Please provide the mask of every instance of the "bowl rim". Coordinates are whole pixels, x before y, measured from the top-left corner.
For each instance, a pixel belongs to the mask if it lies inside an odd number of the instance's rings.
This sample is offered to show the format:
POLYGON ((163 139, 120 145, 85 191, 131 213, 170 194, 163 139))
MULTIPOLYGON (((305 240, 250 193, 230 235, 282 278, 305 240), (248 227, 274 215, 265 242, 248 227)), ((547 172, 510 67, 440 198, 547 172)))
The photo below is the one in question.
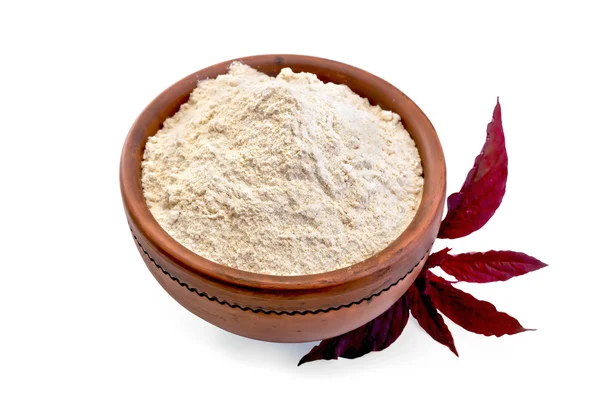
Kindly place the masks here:
POLYGON ((144 236, 144 240, 160 251, 161 254, 192 274, 214 281, 245 288, 260 290, 287 291, 311 291, 351 284, 378 273, 392 265, 408 244, 418 240, 424 235, 422 230, 416 229, 420 224, 434 223, 438 209, 434 206, 445 199, 446 168, 443 152, 435 129, 423 111, 406 95, 390 83, 368 72, 353 66, 336 61, 312 56, 289 54, 266 54, 236 58, 204 68, 181 79, 164 90, 147 105, 132 124, 124 143, 120 161, 120 184, 123 202, 128 214, 144 236), (181 88, 192 80, 196 81, 215 77, 210 71, 221 70, 225 71, 233 61, 239 61, 256 68, 267 65, 299 64, 317 66, 342 74, 352 73, 361 76, 371 86, 375 85, 394 92, 398 96, 403 96, 422 118, 423 127, 428 133, 432 155, 424 158, 421 153, 422 149, 418 146, 424 171, 424 181, 423 194, 420 205, 414 217, 402 234, 377 254, 350 266, 323 273, 297 276, 270 275, 241 270, 214 262, 203 257, 182 245, 167 233, 152 215, 145 201, 141 184, 141 162, 136 166, 137 157, 132 157, 134 152, 143 152, 146 142, 141 143, 137 138, 146 127, 147 119, 160 112, 160 105, 167 98, 184 95, 186 99, 191 91, 182 94, 181 88), (436 168, 430 168, 426 177, 425 170, 426 158, 437 159, 436 168), (435 190, 437 182, 443 182, 443 187, 439 190, 435 190))

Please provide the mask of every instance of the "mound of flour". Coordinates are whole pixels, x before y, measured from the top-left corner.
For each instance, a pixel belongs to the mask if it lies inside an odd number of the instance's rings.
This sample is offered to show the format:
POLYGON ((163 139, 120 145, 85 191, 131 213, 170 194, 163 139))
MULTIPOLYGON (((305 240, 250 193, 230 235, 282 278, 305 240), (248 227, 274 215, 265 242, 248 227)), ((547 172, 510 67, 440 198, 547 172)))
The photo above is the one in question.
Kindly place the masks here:
POLYGON ((371 105, 344 85, 326 84, 310 73, 295 73, 285 67, 275 79, 239 63, 233 63, 228 74, 199 82, 188 101, 147 143, 142 164, 142 182, 145 198, 154 217, 171 236, 186 247, 207 259, 243 270, 274 275, 299 275, 319 273, 349 266, 373 255, 386 247, 403 232, 413 218, 421 200, 423 184, 421 161, 416 146, 396 114, 371 105))

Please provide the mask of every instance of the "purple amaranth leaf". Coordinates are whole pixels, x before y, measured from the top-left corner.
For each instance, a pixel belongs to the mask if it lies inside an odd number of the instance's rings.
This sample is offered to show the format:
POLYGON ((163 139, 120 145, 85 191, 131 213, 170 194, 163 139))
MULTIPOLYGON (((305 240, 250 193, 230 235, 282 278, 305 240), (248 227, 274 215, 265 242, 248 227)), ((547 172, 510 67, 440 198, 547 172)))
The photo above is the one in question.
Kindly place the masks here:
POLYGON ((447 247, 435 253, 431 253, 427 259, 427 260, 421 272, 422 276, 426 270, 433 268, 442 264, 451 249, 447 247))
POLYGON ((442 316, 437 312, 436 308, 428 294, 424 292, 426 283, 423 277, 419 277, 411 287, 407 291, 409 305, 411 313, 415 318, 423 329, 436 341, 446 346, 458 357, 458 353, 455 347, 452 335, 444 321, 442 316))
POLYGON ((497 336, 510 335, 526 331, 516 319, 505 313, 498 311, 494 305, 488 302, 477 299, 471 295, 453 287, 450 283, 428 271, 426 275, 427 286, 426 292, 430 297, 433 303, 448 318, 468 331, 489 336, 497 336))
POLYGON ((403 331, 408 321, 409 311, 407 299, 405 294, 385 312, 373 320, 362 326, 352 331, 333 338, 324 340, 301 359, 298 365, 317 360, 331 360, 340 357, 350 359, 358 358, 370 352, 383 350, 393 343, 400 335, 403 331))
POLYGON ((454 255, 447 254, 439 265, 444 272, 455 277, 459 281, 482 283, 505 281, 513 277, 522 275, 542 268, 548 265, 524 253, 509 251, 489 251, 484 253, 477 252, 454 255))
POLYGON ((438 238, 447 238, 452 239, 466 236, 476 231, 485 225, 494 214, 501 203, 505 192, 508 170, 508 159, 505 144, 505 140, 502 122, 500 102, 497 101, 492 120, 487 127, 487 137, 481 152, 477 157, 460 191, 449 196, 447 200, 448 211, 440 227, 438 238))

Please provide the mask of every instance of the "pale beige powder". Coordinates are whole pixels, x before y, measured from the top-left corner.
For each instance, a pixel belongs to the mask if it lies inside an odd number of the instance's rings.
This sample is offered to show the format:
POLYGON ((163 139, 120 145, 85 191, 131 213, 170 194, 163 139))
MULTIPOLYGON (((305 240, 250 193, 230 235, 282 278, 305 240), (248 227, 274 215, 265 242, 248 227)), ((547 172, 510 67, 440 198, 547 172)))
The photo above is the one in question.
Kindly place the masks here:
POLYGON ((274 275, 314 274, 349 266, 365 259, 383 249, 402 233, 413 218, 421 200, 423 183, 421 162, 415 144, 401 123, 398 115, 371 105, 344 85, 324 84, 313 74, 293 72, 286 68, 274 79, 244 65, 233 63, 228 74, 213 80, 200 81, 188 101, 147 143, 142 164, 142 183, 147 204, 156 219, 171 236, 191 250, 208 259, 243 270, 274 275))

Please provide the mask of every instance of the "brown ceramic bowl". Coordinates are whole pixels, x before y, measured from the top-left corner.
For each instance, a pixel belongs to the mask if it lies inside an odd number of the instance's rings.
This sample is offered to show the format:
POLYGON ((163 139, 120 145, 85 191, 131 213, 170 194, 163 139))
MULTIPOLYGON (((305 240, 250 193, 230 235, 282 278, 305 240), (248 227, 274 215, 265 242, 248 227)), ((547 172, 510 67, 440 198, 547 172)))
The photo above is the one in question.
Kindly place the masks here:
POLYGON ((297 72, 312 72, 324 81, 348 85, 353 91, 385 109, 398 113, 418 147, 424 170, 424 191, 421 204, 413 221, 397 239, 381 252, 351 267, 320 274, 293 277, 264 275, 238 270, 212 262, 190 251, 167 234, 152 216, 144 200, 141 183, 141 162, 146 140, 160 129, 165 119, 173 115, 188 98, 198 81, 227 73, 231 60, 201 70, 184 78, 164 91, 144 109, 131 128, 123 148, 120 167, 120 184, 126 216, 137 247, 149 270, 166 291, 185 308, 207 321, 230 332, 260 340, 279 342, 306 342, 333 337, 359 327, 384 312, 408 289, 422 268, 438 232, 445 200, 446 174, 443 152, 434 128, 423 112, 402 92, 387 82, 358 68, 326 59, 295 55, 263 55, 237 59, 273 77, 285 66, 297 72))

